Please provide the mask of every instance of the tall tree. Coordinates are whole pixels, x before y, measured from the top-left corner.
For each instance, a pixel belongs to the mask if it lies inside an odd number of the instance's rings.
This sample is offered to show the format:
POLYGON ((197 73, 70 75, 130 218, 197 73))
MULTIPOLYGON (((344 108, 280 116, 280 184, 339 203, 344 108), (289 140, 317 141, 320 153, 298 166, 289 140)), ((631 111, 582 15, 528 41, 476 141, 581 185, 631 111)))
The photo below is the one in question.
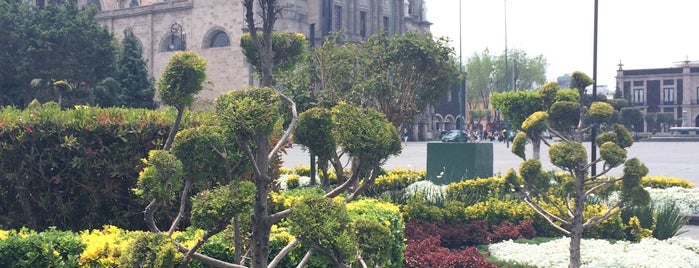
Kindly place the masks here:
POLYGON ((311 71, 314 91, 320 95, 319 102, 333 105, 339 101, 344 101, 367 107, 372 107, 383 113, 392 124, 398 128, 402 124, 411 120, 426 109, 427 105, 436 103, 438 99, 458 78, 458 69, 452 49, 446 45, 446 41, 442 39, 435 40, 429 35, 423 35, 411 32, 401 35, 393 35, 379 34, 371 37, 364 43, 341 43, 336 39, 329 39, 321 47, 314 49, 310 56, 311 71))
POLYGON ((513 49, 508 51, 507 57, 503 54, 496 57, 494 70, 493 79, 497 91, 514 90, 516 91, 537 88, 544 84, 546 80, 546 75, 547 62, 543 55, 538 55, 533 57, 529 57, 526 52, 518 49, 513 49), (507 63, 505 65, 505 58, 507 58, 507 63), (507 86, 509 79, 509 88, 507 86), (507 70, 505 67, 507 64, 507 70))
MULTIPOLYGON (((245 96, 230 95, 230 98, 217 100, 217 110, 222 113, 241 114, 238 112, 230 110, 231 107, 239 107, 255 114, 263 107, 269 112, 276 112, 283 100, 290 108, 292 118, 285 132, 275 146, 270 149, 270 139, 271 131, 263 124, 258 131, 248 133, 246 137, 239 137, 244 141, 254 143, 254 147, 247 147, 246 154, 255 172, 252 180, 256 189, 252 220, 251 249, 252 261, 252 267, 267 267, 269 252, 269 241, 272 225, 288 214, 278 214, 270 215, 267 199, 271 184, 270 169, 270 163, 278 154, 281 147, 286 144, 295 127, 297 117, 295 104, 292 99, 276 91, 272 93, 268 87, 273 86, 273 67, 274 63, 273 34, 275 23, 283 8, 280 0, 244 0, 243 5, 245 12, 245 23, 253 44, 259 54, 260 61, 259 68, 261 75, 261 90, 249 92, 262 99, 251 101, 261 101, 257 106, 233 105, 243 100, 237 100, 245 96), (261 39, 258 31, 259 24, 255 19, 256 11, 261 20, 261 39)), ((258 117, 253 116, 257 120, 268 120, 273 118, 258 117)), ((242 124, 257 124, 257 122, 250 122, 243 120, 242 124)), ((249 119, 249 117, 244 117, 240 119, 249 119)))
POLYGON ((493 78, 494 66, 494 60, 492 55, 490 55, 489 50, 486 49, 480 54, 475 53, 468 59, 466 68, 467 72, 467 83, 468 87, 467 96, 467 101, 470 108, 475 109, 479 108, 488 109, 489 107, 490 97, 494 84, 493 78))
POLYGON ((154 109, 156 105, 154 100, 155 90, 152 82, 148 75, 145 61, 142 56, 142 49, 137 39, 129 27, 124 32, 124 38, 121 43, 122 48, 118 62, 118 80, 122 87, 121 93, 123 96, 121 105, 127 107, 154 109))
MULTIPOLYGON (((94 18, 97 11, 92 4, 84 8, 78 8, 75 1, 67 1, 61 5, 50 2, 43 8, 35 9, 28 35, 25 71, 33 78, 45 81, 66 80, 75 86, 77 92, 87 92, 80 95, 91 95, 92 88, 105 78, 115 76, 116 44, 113 42, 114 38, 107 28, 98 24, 94 18)), ((73 98, 83 97, 76 94, 73 98)))
POLYGON ((31 79, 24 65, 26 64, 24 57, 27 45, 28 35, 32 16, 28 5, 19 3, 22 1, 10 0, 0 0, 0 36, 0 66, 4 66, 0 70, 0 105, 4 106, 8 104, 15 105, 22 107, 31 100, 23 100, 23 89, 29 87, 29 82, 31 79))
POLYGON ((369 104, 385 115, 388 120, 398 128, 404 123, 410 121, 416 116, 424 111, 428 104, 435 104, 443 94, 458 78, 458 68, 454 56, 453 49, 448 46, 445 39, 433 39, 431 35, 425 35, 411 32, 400 35, 393 35, 377 34, 368 39, 364 45, 363 55, 369 59, 363 69, 363 79, 366 83, 369 104))

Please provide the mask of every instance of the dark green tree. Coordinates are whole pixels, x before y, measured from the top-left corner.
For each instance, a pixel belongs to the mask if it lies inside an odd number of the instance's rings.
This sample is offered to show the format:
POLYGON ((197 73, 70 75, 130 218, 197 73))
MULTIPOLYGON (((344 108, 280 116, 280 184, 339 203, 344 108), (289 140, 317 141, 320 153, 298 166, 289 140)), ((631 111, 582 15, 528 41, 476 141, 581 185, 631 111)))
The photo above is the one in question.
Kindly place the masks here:
POLYGON ((619 120, 622 125, 626 126, 625 127, 634 131, 642 131, 642 125, 644 117, 642 112, 638 108, 634 107, 625 107, 620 110, 619 120))
POLYGON ((130 28, 124 31, 124 38, 121 43, 122 48, 118 62, 118 79, 122 88, 119 94, 123 96, 121 101, 121 105, 126 107, 143 108, 153 109, 157 106, 154 100, 155 90, 152 82, 148 75, 145 61, 142 56, 142 49, 137 39, 130 28))
POLYGON ((14 0, 0 0, 0 36, 0 72, 0 106, 9 105, 16 105, 22 107, 31 100, 24 99, 24 89, 29 88, 30 77, 24 66, 26 63, 24 59, 29 32, 28 28, 31 24, 32 14, 29 6, 18 1, 14 0))
POLYGON ((97 11, 93 4, 80 9, 74 1, 67 1, 60 5, 50 2, 42 9, 33 9, 30 25, 26 27, 28 37, 26 39, 26 53, 23 58, 23 72, 28 72, 27 77, 44 81, 51 81, 64 80, 75 85, 74 92, 63 97, 64 106, 80 103, 90 103, 93 97, 92 90, 99 82, 108 77, 114 77, 116 73, 116 44, 113 42, 114 38, 107 28, 98 24, 95 18, 97 11))

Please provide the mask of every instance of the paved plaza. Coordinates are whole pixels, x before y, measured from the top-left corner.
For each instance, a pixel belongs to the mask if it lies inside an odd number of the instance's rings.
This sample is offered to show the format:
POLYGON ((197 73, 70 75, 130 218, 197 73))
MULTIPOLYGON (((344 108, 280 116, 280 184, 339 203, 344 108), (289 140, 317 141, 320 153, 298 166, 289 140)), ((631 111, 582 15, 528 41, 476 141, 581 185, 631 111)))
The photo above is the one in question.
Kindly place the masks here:
MULTIPOLYGON (((643 141, 634 143, 628 150, 628 158, 637 157, 649 168, 649 175, 661 175, 685 179, 699 186, 699 142, 661 142, 643 141)), ((426 168, 427 142, 408 142, 403 144, 402 154, 390 158, 383 167, 387 169, 400 168, 418 170, 422 170, 426 168)), ((511 168, 517 169, 522 160, 510 152, 510 148, 504 143, 495 142, 493 148, 494 174, 504 173, 511 168)), ((283 158, 284 162, 283 166, 290 168, 301 165, 309 165, 309 153, 299 145, 294 145, 293 148, 287 149, 287 153, 283 158)), ((542 167, 547 170, 555 169, 549 160, 547 147, 542 145, 541 152, 542 167)), ((682 235, 699 240, 699 226, 684 226, 689 231, 682 235)), ((608 175, 620 176, 623 172, 623 167, 614 168, 608 175)), ((526 153, 528 157, 532 154, 531 145, 527 145, 526 153)), ((596 171, 601 172, 602 168, 599 164, 596 171)), ((588 154, 590 149, 590 143, 587 142, 588 154)))
MULTIPOLYGON (((628 150, 628 158, 637 157, 649 168, 649 175, 661 175, 685 179, 699 186, 699 142, 659 142, 643 141, 634 143, 628 150)), ((403 149, 400 155, 389 158, 383 168, 388 169, 400 168, 418 170, 422 170, 426 168, 427 142, 408 142, 403 144, 403 149)), ((504 173, 511 168, 517 169, 522 160, 510 152, 510 148, 503 142, 495 142, 493 148, 494 174, 504 173)), ((309 153, 301 146, 295 144, 292 149, 287 149, 287 154, 283 158, 285 167, 294 167, 300 165, 309 165, 309 153)), ((542 144, 540 156, 543 168, 547 170, 555 169, 548 157, 548 148, 542 144)), ((623 172, 623 167, 619 167, 610 171, 609 175, 620 176, 623 172)), ((527 145, 526 152, 529 158, 532 154, 531 145, 527 145)), ((602 171, 602 166, 598 164, 597 169, 598 173, 602 171)), ((589 154, 590 148, 590 143, 586 143, 589 154)))

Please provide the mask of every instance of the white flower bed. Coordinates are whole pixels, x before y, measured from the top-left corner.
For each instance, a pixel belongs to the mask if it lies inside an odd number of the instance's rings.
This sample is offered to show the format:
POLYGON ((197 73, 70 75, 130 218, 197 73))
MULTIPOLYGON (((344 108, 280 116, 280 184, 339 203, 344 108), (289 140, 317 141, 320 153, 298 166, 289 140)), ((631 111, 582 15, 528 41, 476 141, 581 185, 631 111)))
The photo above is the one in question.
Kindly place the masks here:
MULTIPOLYGON (((699 267, 699 241, 682 237, 675 237, 662 241, 653 238, 643 239, 639 244, 626 241, 619 241, 613 244, 605 240, 593 239, 583 239, 581 246, 582 267, 650 267, 654 268, 665 267, 699 267)), ((565 237, 537 245, 515 243, 511 240, 490 245, 489 250, 492 256, 501 260, 540 267, 568 267, 570 238, 565 237)))
POLYGON ((654 203, 659 204, 665 204, 674 201, 677 207, 685 214, 699 214, 699 188, 692 188, 690 189, 678 187, 670 187, 672 188, 662 189, 644 188, 649 192, 650 196, 654 203))

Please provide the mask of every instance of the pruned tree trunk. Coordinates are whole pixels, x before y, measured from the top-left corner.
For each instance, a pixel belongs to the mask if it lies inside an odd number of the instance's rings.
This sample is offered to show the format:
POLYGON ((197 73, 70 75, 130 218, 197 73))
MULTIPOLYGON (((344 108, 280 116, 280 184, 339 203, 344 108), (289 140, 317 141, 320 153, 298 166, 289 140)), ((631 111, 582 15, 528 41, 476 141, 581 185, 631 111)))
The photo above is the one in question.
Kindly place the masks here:
POLYGON ((584 170, 576 170, 575 173, 577 183, 576 184, 574 201, 573 216, 571 223, 570 236, 570 257, 569 268, 578 268, 581 264, 581 255, 580 248, 583 231, 583 219, 584 203, 585 189, 584 191, 585 174, 584 170))
POLYGON ((255 195, 255 203, 253 208, 252 223, 251 251, 252 259, 251 268, 266 268, 269 254, 269 242, 272 224, 269 218, 267 202, 267 197, 271 181, 269 174, 269 161, 267 157, 269 150, 269 142, 266 136, 262 135, 256 135, 255 140, 255 158, 251 159, 259 169, 259 174, 255 175, 254 181, 257 191, 255 195))

